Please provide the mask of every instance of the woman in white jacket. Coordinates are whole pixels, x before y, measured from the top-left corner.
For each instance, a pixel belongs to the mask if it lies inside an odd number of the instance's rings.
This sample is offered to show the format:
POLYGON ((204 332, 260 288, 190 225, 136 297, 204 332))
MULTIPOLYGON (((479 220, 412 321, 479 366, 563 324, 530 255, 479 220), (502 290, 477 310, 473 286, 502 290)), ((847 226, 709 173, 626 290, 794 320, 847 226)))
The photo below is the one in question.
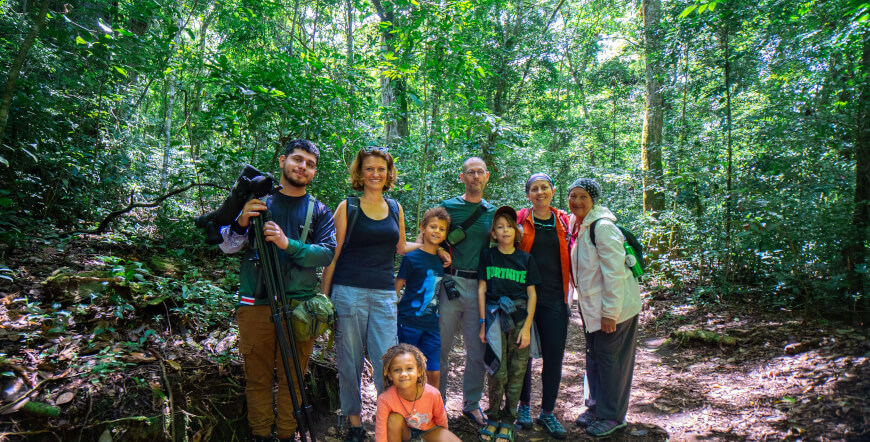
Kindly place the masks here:
POLYGON ((595 437, 608 435, 625 426, 625 416, 627 412, 635 358, 638 316, 641 306, 638 283, 625 263, 624 236, 614 223, 616 219, 610 210, 600 204, 601 188, 593 179, 580 178, 573 183, 569 191, 569 207, 572 214, 569 220, 572 241, 570 253, 573 279, 578 296, 586 341, 586 375, 589 386, 589 397, 586 404, 587 408, 574 422, 586 428, 587 433, 595 437), (595 220, 595 245, 590 241, 590 228, 595 220))

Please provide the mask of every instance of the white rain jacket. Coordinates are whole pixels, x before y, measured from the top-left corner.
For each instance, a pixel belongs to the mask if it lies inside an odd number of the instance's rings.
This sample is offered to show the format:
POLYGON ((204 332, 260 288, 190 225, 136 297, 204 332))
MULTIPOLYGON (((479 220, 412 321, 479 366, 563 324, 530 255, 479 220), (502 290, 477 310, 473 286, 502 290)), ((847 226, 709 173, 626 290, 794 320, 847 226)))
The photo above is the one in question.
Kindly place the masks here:
MULTIPOLYGON (((575 243, 570 252, 573 279, 582 313, 586 332, 590 333, 601 330, 601 317, 613 319, 619 324, 638 314, 641 309, 640 289, 637 281, 625 264, 624 236, 614 223, 617 219, 607 207, 594 205, 580 225, 575 243), (596 226, 596 246, 591 243, 588 227, 598 218, 602 219, 596 226)), ((573 233, 577 219, 572 214, 569 218, 569 229, 573 233)))

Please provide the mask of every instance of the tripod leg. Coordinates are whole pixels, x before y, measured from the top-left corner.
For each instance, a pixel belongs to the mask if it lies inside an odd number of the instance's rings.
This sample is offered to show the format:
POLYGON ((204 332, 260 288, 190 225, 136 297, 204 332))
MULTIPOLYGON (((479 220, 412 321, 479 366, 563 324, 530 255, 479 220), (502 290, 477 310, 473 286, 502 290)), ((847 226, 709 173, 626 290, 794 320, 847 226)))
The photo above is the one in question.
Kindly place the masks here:
MULTIPOLYGON (((291 393, 287 383, 286 374, 289 370, 285 370, 283 359, 279 353, 278 358, 278 386, 279 384, 277 409, 279 417, 278 432, 279 437, 288 437, 289 434, 286 428, 282 428, 284 422, 292 422, 299 429, 306 429, 307 422, 297 422, 297 418, 294 414, 294 407, 290 395, 291 393)), ((303 342, 296 342, 296 348, 300 366, 303 368, 303 377, 309 359, 313 349, 314 340, 310 340, 303 342)), ((294 367, 288 367, 293 379, 293 392, 296 395, 297 403, 302 404, 302 392, 305 390, 296 377, 294 367)))

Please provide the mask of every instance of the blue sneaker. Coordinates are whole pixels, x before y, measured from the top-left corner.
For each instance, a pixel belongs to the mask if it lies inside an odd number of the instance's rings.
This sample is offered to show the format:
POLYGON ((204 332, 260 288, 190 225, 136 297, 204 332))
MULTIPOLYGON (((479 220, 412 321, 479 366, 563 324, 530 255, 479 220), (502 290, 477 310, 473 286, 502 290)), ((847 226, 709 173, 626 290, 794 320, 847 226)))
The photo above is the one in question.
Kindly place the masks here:
POLYGON ((530 406, 519 404, 517 410, 517 417, 516 424, 521 427, 525 429, 530 429, 533 427, 533 423, 530 412, 530 406))
POLYGON ((554 414, 550 413, 546 414, 542 412, 537 419, 537 423, 542 426, 549 435, 554 438, 560 440, 566 439, 567 433, 565 429, 555 416, 554 414))

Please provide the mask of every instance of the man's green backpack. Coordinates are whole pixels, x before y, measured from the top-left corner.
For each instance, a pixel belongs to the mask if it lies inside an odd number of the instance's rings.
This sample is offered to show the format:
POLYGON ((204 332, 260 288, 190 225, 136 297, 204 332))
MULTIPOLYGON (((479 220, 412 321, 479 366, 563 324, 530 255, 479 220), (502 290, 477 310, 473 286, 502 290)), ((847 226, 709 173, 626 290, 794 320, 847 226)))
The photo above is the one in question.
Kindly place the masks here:
POLYGON ((294 334, 294 338, 298 341, 307 341, 320 336, 333 326, 335 322, 335 310, 331 301, 324 294, 318 294, 308 299, 300 302, 293 309, 293 316, 292 325, 294 334))

